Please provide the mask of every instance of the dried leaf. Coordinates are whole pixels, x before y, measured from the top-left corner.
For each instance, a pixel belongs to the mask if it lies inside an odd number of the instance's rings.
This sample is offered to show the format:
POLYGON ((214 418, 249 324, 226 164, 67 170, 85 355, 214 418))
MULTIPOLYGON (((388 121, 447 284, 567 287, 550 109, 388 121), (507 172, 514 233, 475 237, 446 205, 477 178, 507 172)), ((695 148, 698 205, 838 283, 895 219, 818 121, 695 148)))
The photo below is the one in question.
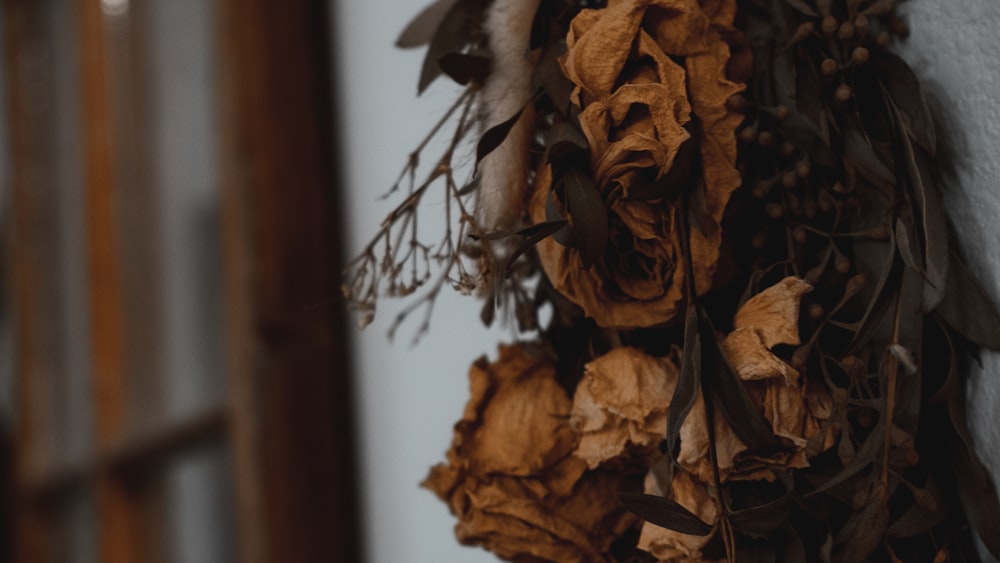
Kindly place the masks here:
POLYGON ((875 494, 864 507, 861 511, 854 513, 847 521, 839 531, 836 541, 841 547, 840 551, 836 554, 836 560, 845 562, 867 561, 870 555, 884 540, 886 529, 889 523, 889 509, 883 497, 879 494, 875 494))
POLYGON ((437 0, 425 8, 407 24, 396 40, 396 46, 402 48, 412 48, 421 46, 430 42, 446 15, 458 0, 437 0))
POLYGON ((452 52, 461 52, 471 39, 471 28, 468 24, 469 12, 470 8, 468 3, 463 1, 452 2, 435 30, 424 59, 418 84, 418 96, 443 72, 438 60, 446 54, 452 52))
POLYGON ((714 527, 702 521, 695 515, 675 501, 663 497, 639 493, 619 493, 619 497, 623 505, 629 510, 652 524, 688 535, 704 536, 710 533, 714 527))
POLYGON ((439 66, 445 74, 461 85, 466 85, 472 81, 482 83, 490 73, 491 65, 491 59, 481 55, 453 52, 444 55, 438 59, 439 66))
POLYGON ((853 459, 834 476, 806 495, 808 497, 831 489, 851 478, 872 464, 882 449, 884 442, 885 421, 880 419, 860 447, 856 451, 853 459))
POLYGON ((907 63, 895 54, 882 49, 873 61, 877 69, 880 82, 899 112, 901 124, 906 134, 931 155, 935 154, 936 148, 935 126, 919 81, 907 63))
POLYGON ((895 176, 891 170, 878 156, 864 133, 853 124, 846 124, 843 131, 844 159, 853 166, 870 182, 877 187, 884 188, 894 185, 896 180, 895 176))
POLYGON ((966 339, 980 346, 993 350, 1000 350, 1000 315, 997 311, 996 307, 958 257, 952 253, 947 273, 946 290, 941 302, 935 310, 939 317, 966 339))
POLYGON ((546 47, 541 56, 539 61, 534 67, 532 77, 532 88, 541 89, 546 95, 560 114, 567 115, 571 104, 571 95, 575 86, 565 75, 559 63, 558 59, 566 53, 565 43, 560 42, 546 47))
POLYGON ((732 511, 729 516, 734 528, 753 537, 767 536, 776 530, 787 524, 791 512, 793 497, 794 483, 790 476, 785 471, 778 471, 778 479, 784 488, 784 493, 774 500, 760 505, 744 509, 732 511))
POLYGON ((561 182, 571 227, 578 237, 580 255, 583 267, 588 268, 603 255, 608 242, 608 221, 607 210, 592 178, 578 168, 570 167, 565 170, 557 178, 557 182, 561 182))
POLYGON ((562 121, 555 124, 546 135, 546 145, 547 151, 546 162, 550 164, 565 158, 573 157, 586 152, 589 148, 586 138, 578 127, 567 121, 562 121))
POLYGON ((701 341, 698 318, 698 313, 694 305, 689 305, 685 317, 683 350, 678 382, 671 400, 667 418, 666 433, 666 444, 669 455, 675 455, 677 443, 682 425, 698 398, 701 388, 702 358, 701 341))
POLYGON ((534 96, 512 116, 506 120, 490 128, 483 133, 477 145, 476 167, 483 158, 502 144, 525 110, 530 105, 534 102, 535 96, 534 96))

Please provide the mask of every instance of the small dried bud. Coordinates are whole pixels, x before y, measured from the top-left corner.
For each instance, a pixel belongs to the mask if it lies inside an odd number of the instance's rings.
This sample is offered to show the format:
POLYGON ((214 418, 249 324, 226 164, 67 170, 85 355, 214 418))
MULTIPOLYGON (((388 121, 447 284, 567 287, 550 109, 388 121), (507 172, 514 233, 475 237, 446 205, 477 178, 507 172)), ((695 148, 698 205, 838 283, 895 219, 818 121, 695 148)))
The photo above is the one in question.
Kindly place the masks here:
POLYGON ((823 317, 825 311, 823 306, 818 303, 814 303, 809 306, 808 311, 808 316, 813 320, 818 320, 823 317))
POLYGON ((769 131, 763 131, 758 134, 757 141, 761 146, 769 147, 773 145, 775 141, 775 137, 773 133, 769 131))
POLYGON ((751 143, 755 141, 757 137, 758 133, 757 129, 752 126, 748 126, 741 130, 740 135, 740 140, 747 143, 751 143))
POLYGON ((888 32, 882 31, 876 37, 875 42, 878 47, 883 48, 887 47, 891 41, 891 37, 888 32))
POLYGON ((727 101, 727 107, 731 110, 737 112, 743 112, 747 105, 747 101, 745 97, 739 94, 735 94, 737 95, 730 96, 727 101))
POLYGON ((793 143, 786 141, 781 144, 781 154, 786 157, 792 156, 796 152, 796 147, 793 143))
POLYGON ((847 257, 843 256, 838 256, 835 261, 835 268, 838 273, 845 274, 849 273, 851 268, 851 262, 847 257))
POLYGON ((755 185, 751 191, 751 195, 755 198, 760 199, 764 197, 768 194, 770 190, 768 185, 764 182, 760 182, 755 185))
POLYGON ((832 16, 827 16, 822 19, 821 25, 821 29, 824 34, 828 36, 832 35, 836 31, 838 27, 838 23, 836 19, 832 16))
POLYGON ((832 187, 832 190, 837 193, 840 194, 846 193, 846 191, 847 191, 843 185, 840 181, 835 181, 835 182, 832 187))
POLYGON ((853 23, 849 22, 843 22, 840 26, 838 30, 838 37, 842 40, 850 40, 854 36, 855 30, 853 23))
POLYGON ((766 206, 766 212, 769 217, 773 219, 777 219, 781 218, 785 214, 785 210, 783 205, 778 203, 768 203, 766 206))
POLYGON ((787 119, 790 113, 789 108, 783 105, 779 105, 773 110, 773 115, 778 121, 782 121, 787 119))
POLYGON ((810 219, 814 218, 818 210, 818 206, 816 200, 810 197, 804 202, 803 207, 805 215, 810 219))
POLYGON ((829 192, 825 191, 820 191, 818 195, 819 199, 818 204, 821 211, 825 212, 829 212, 833 207, 833 199, 829 192))
POLYGON ((849 101, 853 95, 853 89, 849 86, 845 84, 842 84, 835 90, 834 95, 835 99, 839 102, 843 103, 849 101))
POLYGON ((810 175, 811 171, 810 165, 807 163, 801 163, 796 166, 795 172, 797 176, 803 179, 807 178, 810 175))
POLYGON ((826 76, 832 76, 837 72, 838 68, 838 64, 834 59, 830 58, 825 58, 822 62, 820 66, 821 73, 826 76))
POLYGON ((800 227, 795 227, 793 230, 793 238, 797 243, 802 244, 806 243, 807 237, 807 232, 804 228, 800 227))
POLYGON ((764 247, 768 238, 764 232, 756 234, 752 239, 751 242, 752 247, 758 250, 764 247))
POLYGON ((798 178, 794 173, 789 172, 782 175, 782 184, 786 189, 790 189, 794 188, 797 184, 798 178))
POLYGON ((851 59, 852 64, 859 65, 866 63, 870 59, 870 54, 868 49, 864 47, 858 47, 853 50, 852 54, 851 59))
POLYGON ((854 25, 856 30, 859 35, 863 35, 866 34, 869 28, 869 20, 867 16, 862 14, 857 16, 854 21, 854 25))
POLYGON ((865 274, 860 273, 849 278, 845 285, 845 292, 844 299, 849 298, 861 292, 867 282, 865 274))

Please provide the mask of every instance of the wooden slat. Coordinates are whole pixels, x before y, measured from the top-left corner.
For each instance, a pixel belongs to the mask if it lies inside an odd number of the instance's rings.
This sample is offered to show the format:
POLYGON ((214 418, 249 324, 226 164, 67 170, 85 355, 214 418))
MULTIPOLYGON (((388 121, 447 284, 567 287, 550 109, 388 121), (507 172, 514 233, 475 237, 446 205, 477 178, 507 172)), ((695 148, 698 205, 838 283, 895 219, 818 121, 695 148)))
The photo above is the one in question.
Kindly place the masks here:
POLYGON ((360 561, 356 508, 350 401, 343 322, 337 303, 340 241, 337 180, 331 162, 335 155, 331 127, 326 2, 321 0, 221 0, 223 89, 222 94, 224 145, 224 213, 228 344, 240 503, 241 562, 360 561), (254 460, 262 463, 258 474, 254 460))
MULTIPOLYGON (((44 378, 44 315, 40 280, 44 277, 37 226, 43 223, 43 192, 35 186, 33 170, 38 164, 42 143, 39 130, 32 121, 30 112, 31 82, 38 75, 25 65, 32 38, 29 19, 30 6, 22 0, 4 0, 2 4, 4 33, 4 59, 7 123, 10 147, 10 174, 9 223, 3 239, 7 293, 4 297, 13 321, 15 385, 17 412, 14 441, 14 483, 18 483, 44 466, 46 456, 41 445, 46 431, 41 403, 44 378)), ((15 493, 14 560, 27 563, 42 563, 51 559, 54 522, 43 508, 33 504, 18 489, 15 493)))
MULTIPOLYGON (((88 247, 89 285, 95 425, 98 448, 113 447, 128 424, 128 399, 125 364, 125 334, 117 220, 117 200, 109 87, 109 74, 100 1, 78 0, 81 44, 83 100, 85 182, 88 247)), ((102 563, 130 563, 143 560, 141 528, 142 516, 136 490, 106 471, 97 476, 97 494, 99 515, 100 555, 102 563)))

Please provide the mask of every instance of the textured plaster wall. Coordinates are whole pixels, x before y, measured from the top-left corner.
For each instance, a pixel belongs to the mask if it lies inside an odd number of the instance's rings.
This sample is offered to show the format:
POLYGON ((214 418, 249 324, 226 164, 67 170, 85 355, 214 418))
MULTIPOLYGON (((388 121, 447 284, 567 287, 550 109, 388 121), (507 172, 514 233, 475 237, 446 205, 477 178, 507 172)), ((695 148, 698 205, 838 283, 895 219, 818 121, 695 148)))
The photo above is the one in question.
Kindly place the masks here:
MULTIPOLYGON (((965 0, 961 2, 938 0, 909 0, 905 11, 911 30, 910 39, 901 46, 900 53, 908 60, 923 84, 935 115, 944 166, 940 171, 939 182, 947 212, 956 228, 958 240, 971 269, 995 303, 1000 303, 1000 145, 1000 5, 997 0, 965 0)), ((970 420, 979 451, 988 467, 993 467, 994 482, 1000 482, 1000 391, 1000 353, 983 353, 981 368, 975 367, 969 383, 970 420)))
MULTIPOLYGON (((476 326, 477 305, 473 301, 449 295, 436 312, 430 336, 417 348, 410 348, 406 330, 394 345, 384 335, 396 307, 386 303, 375 324, 357 338, 359 380, 357 394, 361 442, 362 492, 368 561, 373 563, 462 561, 496 561, 488 552, 458 546, 450 532, 454 522, 441 502, 417 486, 431 464, 441 459, 451 437, 451 425, 460 415, 468 393, 467 366, 480 354, 495 356, 495 342, 512 338, 509 333, 483 331, 476 326)), ((939 136, 945 137, 951 164, 941 183, 952 220, 962 228, 960 240, 971 266, 995 301, 1000 302, 1000 230, 993 221, 1000 216, 1000 37, 1000 0, 908 0, 906 9, 913 35, 899 48, 925 83, 938 120, 939 136)), ((359 249, 388 209, 375 200, 390 184, 410 151, 454 97, 454 89, 437 83, 420 99, 414 97, 422 52, 396 50, 392 45, 398 31, 428 0, 353 0, 331 4, 338 17, 334 33, 334 65, 342 83, 341 100, 347 137, 348 207, 352 250, 359 249)), ((1000 355, 985 355, 984 369, 973 374, 972 413, 975 435, 989 464, 1000 465, 1000 355)))

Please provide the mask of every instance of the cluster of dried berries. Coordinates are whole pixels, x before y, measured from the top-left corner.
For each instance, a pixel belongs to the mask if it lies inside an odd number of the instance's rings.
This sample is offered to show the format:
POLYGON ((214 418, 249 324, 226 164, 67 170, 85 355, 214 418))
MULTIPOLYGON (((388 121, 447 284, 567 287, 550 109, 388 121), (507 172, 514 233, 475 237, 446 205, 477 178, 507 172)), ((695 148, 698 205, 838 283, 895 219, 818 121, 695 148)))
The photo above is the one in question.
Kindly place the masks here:
POLYGON ((432 254, 445 268, 419 304, 430 306, 443 284, 488 295, 484 320, 491 323, 496 303, 512 306, 521 329, 538 331, 531 343, 502 349, 497 363, 479 362, 471 369, 472 396, 447 457, 426 482, 458 516, 457 537, 517 561, 977 561, 976 534, 995 557, 1000 555, 1000 504, 994 483, 973 450, 965 418, 964 370, 980 348, 1000 349, 1000 317, 950 247, 948 226, 932 176, 936 140, 932 118, 911 69, 887 49, 894 37, 907 34, 891 0, 558 0, 437 0, 403 34, 401 45, 430 45, 419 88, 443 73, 468 87, 453 109, 459 116, 449 147, 425 183, 412 182, 418 150, 408 165, 411 192, 361 256, 347 292, 362 311, 371 311, 380 288, 405 294, 428 280, 432 254), (422 194, 443 178, 449 229, 435 251, 410 234, 422 194), (451 160, 463 139, 476 139, 478 175, 463 188, 455 180, 451 160), (538 327, 538 309, 551 304, 554 315, 538 327))

